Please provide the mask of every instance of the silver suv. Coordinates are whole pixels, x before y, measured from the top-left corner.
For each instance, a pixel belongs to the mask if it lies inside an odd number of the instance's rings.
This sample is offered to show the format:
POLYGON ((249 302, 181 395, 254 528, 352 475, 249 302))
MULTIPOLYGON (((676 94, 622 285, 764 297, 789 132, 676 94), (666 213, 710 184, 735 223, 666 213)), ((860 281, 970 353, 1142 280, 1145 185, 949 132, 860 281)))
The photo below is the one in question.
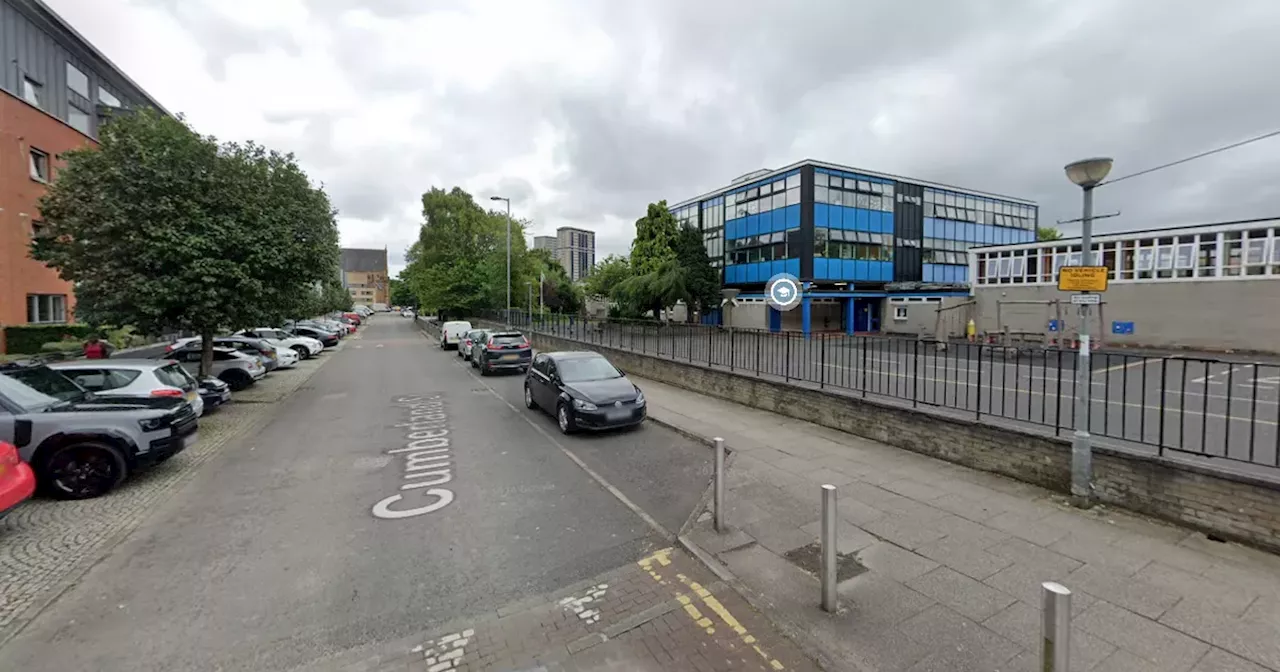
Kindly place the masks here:
POLYGON ((39 486, 46 493, 59 499, 85 499, 105 495, 135 470, 164 461, 196 442, 198 422, 194 409, 182 398, 165 397, 143 398, 99 398, 47 366, 0 365, 0 439, 18 446, 21 457, 35 469, 39 486))

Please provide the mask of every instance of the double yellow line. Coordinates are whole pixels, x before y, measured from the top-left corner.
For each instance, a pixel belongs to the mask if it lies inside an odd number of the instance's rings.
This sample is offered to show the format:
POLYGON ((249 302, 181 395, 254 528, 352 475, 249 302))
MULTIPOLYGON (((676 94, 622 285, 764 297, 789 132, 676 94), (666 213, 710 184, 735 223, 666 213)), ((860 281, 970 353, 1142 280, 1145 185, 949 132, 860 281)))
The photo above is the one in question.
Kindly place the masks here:
MULTIPOLYGON (((683 574, 677 573, 676 577, 684 587, 693 593, 700 602, 740 637, 743 642, 768 662, 772 669, 780 671, 785 669, 783 664, 769 655, 762 649, 757 640, 724 606, 712 593, 683 574)), ((677 592, 675 597, 696 625, 708 634, 715 634, 715 622, 703 614, 692 598, 682 592, 677 592)), ((671 565, 670 555, 673 549, 669 548, 657 552, 637 562, 660 585, 669 585, 659 572, 659 568, 671 565)))

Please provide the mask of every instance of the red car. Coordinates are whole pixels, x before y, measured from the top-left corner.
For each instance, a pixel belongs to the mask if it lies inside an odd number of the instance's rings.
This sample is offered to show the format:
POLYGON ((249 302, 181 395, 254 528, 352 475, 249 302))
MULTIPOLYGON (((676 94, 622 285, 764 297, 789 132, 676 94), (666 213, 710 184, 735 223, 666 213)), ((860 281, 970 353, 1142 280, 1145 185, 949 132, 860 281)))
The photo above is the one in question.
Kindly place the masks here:
POLYGON ((358 326, 362 324, 362 319, 358 313, 352 312, 346 312, 342 315, 350 320, 354 325, 358 326))
POLYGON ((17 448, 13 445, 6 442, 0 441, 0 516, 2 516, 20 503, 31 497, 35 490, 36 482, 34 473, 30 466, 21 460, 17 448))

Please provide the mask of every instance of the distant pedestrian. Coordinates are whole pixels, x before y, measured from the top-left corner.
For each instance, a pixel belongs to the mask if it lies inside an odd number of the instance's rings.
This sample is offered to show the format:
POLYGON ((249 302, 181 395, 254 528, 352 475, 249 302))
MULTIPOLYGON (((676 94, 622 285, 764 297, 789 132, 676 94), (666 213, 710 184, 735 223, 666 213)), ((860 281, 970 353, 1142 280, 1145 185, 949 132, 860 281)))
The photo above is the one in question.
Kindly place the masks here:
POLYGON ((107 342, 100 340, 98 336, 95 334, 90 336, 87 342, 85 343, 83 352, 86 359, 107 359, 114 348, 107 342))

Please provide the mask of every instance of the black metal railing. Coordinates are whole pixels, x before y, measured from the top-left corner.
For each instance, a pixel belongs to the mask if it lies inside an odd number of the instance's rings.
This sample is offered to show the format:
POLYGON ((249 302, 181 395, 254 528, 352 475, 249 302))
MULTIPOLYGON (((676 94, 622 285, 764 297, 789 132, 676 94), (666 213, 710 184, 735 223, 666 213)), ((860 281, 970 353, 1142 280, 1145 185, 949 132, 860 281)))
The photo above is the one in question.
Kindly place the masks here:
MULTIPOLYGON (((987 422, 1027 423, 1049 429, 1056 435, 1068 434, 1076 428, 1077 352, 1045 347, 1014 348, 988 344, 823 332, 808 334, 681 323, 603 319, 514 311, 506 320, 500 311, 482 316, 530 332, 824 389, 902 403, 987 422)), ((1087 422, 1090 433, 1123 444, 1153 448, 1159 454, 1172 452, 1280 469, 1280 363, 1098 351, 1092 354, 1089 381, 1091 393, 1087 422)))

